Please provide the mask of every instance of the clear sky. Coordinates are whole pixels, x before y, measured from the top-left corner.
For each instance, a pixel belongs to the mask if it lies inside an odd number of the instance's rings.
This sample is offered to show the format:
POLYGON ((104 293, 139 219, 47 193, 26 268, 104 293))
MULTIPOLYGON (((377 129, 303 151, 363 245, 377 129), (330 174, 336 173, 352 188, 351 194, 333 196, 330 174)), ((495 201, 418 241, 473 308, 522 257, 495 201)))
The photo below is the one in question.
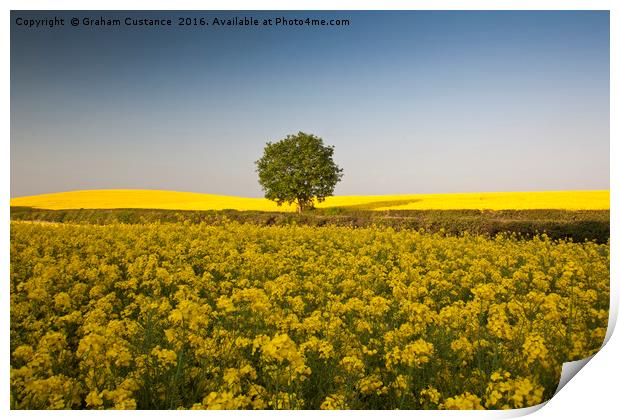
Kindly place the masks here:
POLYGON ((149 188, 257 197, 262 195, 253 163, 261 156, 264 144, 300 131, 313 133, 335 148, 335 160, 344 170, 344 178, 335 190, 338 195, 589 189, 609 189, 609 12, 576 11, 442 12, 198 12, 194 13, 164 12, 11 12, 11 196, 83 189, 118 188, 149 188), (184 16, 208 18, 250 16, 260 19, 281 16, 296 17, 344 18, 352 21, 349 27, 269 27, 75 28, 67 23, 73 16, 156 18, 184 16), (65 17, 65 27, 31 29, 16 25, 16 17, 38 18, 65 17))

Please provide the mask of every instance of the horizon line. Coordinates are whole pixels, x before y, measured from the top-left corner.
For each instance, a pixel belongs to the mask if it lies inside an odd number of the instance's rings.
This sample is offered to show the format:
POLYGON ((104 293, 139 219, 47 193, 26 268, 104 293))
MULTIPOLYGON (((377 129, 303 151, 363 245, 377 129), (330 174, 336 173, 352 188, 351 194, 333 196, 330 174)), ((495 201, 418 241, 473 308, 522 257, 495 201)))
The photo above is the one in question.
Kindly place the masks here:
MULTIPOLYGON (((339 195, 335 194, 326 197, 376 197, 393 196, 432 195, 481 194, 521 193, 551 193, 574 192, 610 192, 610 188, 604 189, 573 189, 533 190, 503 191, 479 191, 457 192, 431 193, 405 193, 383 194, 345 194, 339 195)), ((191 191, 171 190, 155 188, 90 188, 88 189, 68 190, 16 196, 11 196, 10 199, 14 199, 48 195, 74 193, 99 191, 113 191, 120 192, 139 191, 162 192, 173 193, 192 194, 252 199, 266 199, 266 197, 251 197, 239 195, 221 194, 210 193, 191 191)))

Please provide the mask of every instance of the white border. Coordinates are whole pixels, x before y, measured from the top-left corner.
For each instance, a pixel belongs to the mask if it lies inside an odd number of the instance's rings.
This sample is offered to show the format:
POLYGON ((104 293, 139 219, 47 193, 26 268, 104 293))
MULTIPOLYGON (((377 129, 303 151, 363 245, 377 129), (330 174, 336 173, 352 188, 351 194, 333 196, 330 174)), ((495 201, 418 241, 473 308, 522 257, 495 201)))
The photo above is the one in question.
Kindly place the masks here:
MULTIPOLYGON (((303 0, 291 1, 279 0, 253 1, 249 0, 213 1, 182 0, 168 1, 155 0, 146 2, 111 0, 106 1, 96 0, 85 2, 74 0, 47 1, 39 0, 3 1, 4 14, 2 36, 3 57, 10 58, 10 10, 184 10, 413 10, 611 10, 611 116, 619 115, 618 59, 620 51, 620 2, 612 0, 390 0, 383 1, 369 0, 303 0)), ((620 343, 617 337, 612 336, 603 349, 590 361, 586 367, 540 410, 532 414, 532 418, 553 418, 589 416, 593 418, 610 418, 611 413, 617 412, 617 379, 620 372, 620 343)), ((0 306, 2 310, 2 334, 0 338, 0 385, 0 408, 4 414, 9 408, 9 226, 10 170, 10 69, 6 62, 2 67, 2 129, 0 161, 0 170, 2 174, 1 214, 5 222, 0 225, 0 234, 4 245, 0 253, 0 268, 2 272, 2 291, 0 295, 0 306)), ((295 412, 295 416, 306 418, 318 416, 325 418, 330 416, 371 418, 377 415, 398 417, 435 418, 439 417, 483 418, 512 417, 526 413, 519 410, 504 412, 387 412, 375 413, 368 411, 327 413, 309 412, 295 412)), ((7 413, 14 418, 30 418, 66 416, 70 418, 107 416, 114 415, 124 419, 144 416, 161 418, 171 414, 166 412, 94 412, 90 411, 68 412, 12 412, 7 413)), ((618 121, 611 118, 610 138, 611 185, 620 185, 618 165, 618 121)), ((272 412, 209 412, 179 413, 173 415, 202 416, 208 415, 217 418, 288 416, 292 413, 272 412)), ((613 263, 611 269, 612 304, 610 314, 614 325, 618 310, 618 270, 613 263)), ((613 210, 611 216, 611 261, 618 261, 618 218, 613 210)), ((611 189, 611 209, 618 209, 618 195, 611 189)))

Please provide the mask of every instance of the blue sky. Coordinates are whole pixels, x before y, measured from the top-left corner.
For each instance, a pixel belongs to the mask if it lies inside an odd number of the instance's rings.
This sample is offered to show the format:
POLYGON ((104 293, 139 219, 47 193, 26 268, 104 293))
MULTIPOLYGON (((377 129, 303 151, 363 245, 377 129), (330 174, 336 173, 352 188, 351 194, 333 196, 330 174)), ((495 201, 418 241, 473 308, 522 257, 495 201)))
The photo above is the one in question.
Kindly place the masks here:
POLYGON ((11 12, 11 197, 66 190, 112 188, 149 188, 261 197, 254 164, 266 143, 300 131, 316 134, 335 147, 335 160, 344 170, 344 178, 335 191, 339 195, 588 189, 609 189, 609 12, 576 11, 442 12, 300 12, 11 12), (349 27, 106 28, 62 27, 51 29, 29 29, 15 25, 15 18, 76 17, 174 17, 222 16, 347 18, 352 22, 349 27))

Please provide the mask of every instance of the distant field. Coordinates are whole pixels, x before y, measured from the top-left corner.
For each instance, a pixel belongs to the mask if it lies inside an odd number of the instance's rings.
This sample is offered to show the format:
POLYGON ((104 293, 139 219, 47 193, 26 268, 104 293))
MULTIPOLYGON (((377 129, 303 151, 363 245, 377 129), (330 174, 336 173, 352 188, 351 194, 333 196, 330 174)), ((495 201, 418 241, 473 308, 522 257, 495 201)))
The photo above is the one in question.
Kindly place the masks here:
MULTIPOLYGON (((588 191, 516 192, 439 194, 393 195, 369 196, 341 196, 331 197, 316 207, 320 208, 343 208, 351 210, 524 210, 551 209, 574 210, 607 210, 610 206, 610 195, 608 190, 588 191)), ((116 208, 186 210, 218 210, 285 211, 290 212, 295 211, 294 206, 285 206, 279 207, 273 202, 263 198, 250 198, 196 193, 150 190, 85 190, 21 197, 11 199, 11 206, 20 206, 54 210, 67 209, 112 209, 116 208)))

